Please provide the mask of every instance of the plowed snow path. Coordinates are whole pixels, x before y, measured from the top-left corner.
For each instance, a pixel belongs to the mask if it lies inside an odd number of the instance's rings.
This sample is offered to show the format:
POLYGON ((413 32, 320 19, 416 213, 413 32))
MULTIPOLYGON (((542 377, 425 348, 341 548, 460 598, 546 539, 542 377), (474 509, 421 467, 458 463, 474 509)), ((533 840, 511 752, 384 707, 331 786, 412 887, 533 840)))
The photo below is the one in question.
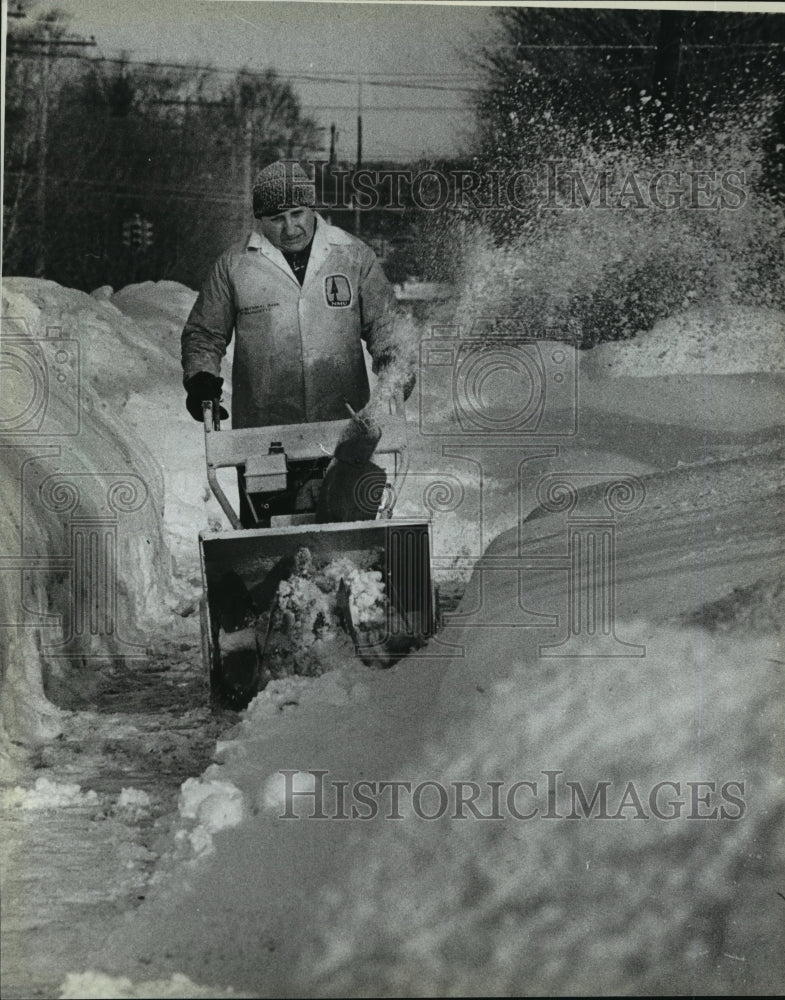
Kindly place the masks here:
POLYGON ((233 715, 214 716, 209 708, 197 635, 175 641, 160 636, 149 639, 155 652, 135 666, 124 665, 106 676, 93 710, 67 713, 63 735, 19 766, 13 782, 27 787, 44 778, 42 799, 57 794, 47 781, 62 789, 75 783, 98 796, 73 795, 73 804, 42 808, 23 808, 7 802, 3 817, 2 997, 10 998, 56 997, 66 971, 79 964, 78 957, 101 942, 108 924, 140 904, 159 852, 158 842, 166 836, 181 782, 201 772, 211 760, 217 735, 236 721, 233 715), (148 808, 117 807, 123 787, 147 792, 148 808))

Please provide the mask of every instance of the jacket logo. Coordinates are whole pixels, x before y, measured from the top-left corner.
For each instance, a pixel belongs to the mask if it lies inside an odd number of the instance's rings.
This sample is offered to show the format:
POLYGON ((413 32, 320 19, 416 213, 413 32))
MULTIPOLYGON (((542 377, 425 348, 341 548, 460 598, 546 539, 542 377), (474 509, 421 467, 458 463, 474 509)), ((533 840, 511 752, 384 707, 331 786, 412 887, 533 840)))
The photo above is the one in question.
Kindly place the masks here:
POLYGON ((348 277, 342 274, 333 274, 327 276, 324 280, 324 290, 326 303, 329 307, 338 308, 348 307, 351 303, 352 299, 352 295, 351 288, 348 277))

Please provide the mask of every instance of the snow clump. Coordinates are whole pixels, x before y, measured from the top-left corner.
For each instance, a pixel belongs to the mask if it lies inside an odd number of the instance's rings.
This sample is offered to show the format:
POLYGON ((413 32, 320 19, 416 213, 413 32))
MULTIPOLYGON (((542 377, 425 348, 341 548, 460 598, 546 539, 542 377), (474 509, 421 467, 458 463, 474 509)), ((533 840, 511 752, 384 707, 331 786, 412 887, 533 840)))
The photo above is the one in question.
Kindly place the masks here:
POLYGON ((143 790, 130 787, 122 789, 114 808, 114 815, 118 818, 131 822, 136 822, 149 816, 152 803, 149 794, 143 790))
POLYGON ((244 819, 243 793, 231 782, 209 777, 209 770, 200 778, 189 778, 182 784, 178 804, 178 811, 185 820, 197 820, 197 825, 192 830, 180 829, 174 837, 178 846, 188 845, 196 856, 213 852, 212 836, 220 830, 235 827, 244 819))
POLYGON ((385 612, 385 593, 381 570, 363 570, 347 557, 341 557, 329 563, 323 570, 323 574, 326 579, 334 581, 336 591, 342 579, 349 590, 349 605, 354 626, 372 625, 383 621, 385 612))
POLYGON ((18 786, 3 791, 2 802, 4 808, 19 808, 25 810, 38 810, 55 809, 74 806, 93 806, 99 804, 99 797, 93 789, 83 793, 79 784, 60 784, 44 777, 39 777, 32 788, 28 789, 18 786))
POLYGON ((59 1000, 133 1000, 143 998, 147 1000, 162 1000, 166 998, 212 998, 219 1000, 226 998, 240 998, 245 995, 235 993, 232 988, 220 989, 213 986, 199 986, 182 973, 175 973, 167 980, 158 980, 135 983, 128 977, 116 977, 92 970, 84 973, 69 973, 60 988, 59 1000))
POLYGON ((270 618, 262 614, 256 624, 259 647, 264 650, 261 666, 260 690, 272 680, 294 675, 313 677, 338 668, 354 657, 354 640, 358 632, 365 638, 380 640, 384 637, 386 613, 385 592, 381 570, 364 569, 348 556, 339 557, 320 567, 315 564, 311 551, 303 546, 295 555, 292 573, 279 583, 270 618))

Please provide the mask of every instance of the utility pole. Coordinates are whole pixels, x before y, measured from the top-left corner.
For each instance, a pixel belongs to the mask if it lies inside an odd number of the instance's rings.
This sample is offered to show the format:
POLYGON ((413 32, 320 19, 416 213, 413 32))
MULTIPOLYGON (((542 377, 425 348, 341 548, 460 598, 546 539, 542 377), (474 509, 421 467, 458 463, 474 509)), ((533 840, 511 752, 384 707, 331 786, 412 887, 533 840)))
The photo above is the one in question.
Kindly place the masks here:
POLYGON ((48 23, 44 28, 44 36, 41 69, 40 100, 37 135, 38 165, 38 180, 35 201, 35 223, 36 241, 34 267, 34 277, 44 277, 46 272, 46 244, 47 240, 46 223, 47 177, 47 143, 49 110, 50 58, 50 33, 48 23))
MULTIPOLYGON (((362 79, 358 77, 358 103, 357 126, 357 144, 356 165, 355 172, 359 172, 362 167, 362 79)), ((356 236, 360 237, 361 231, 361 211, 359 207, 356 203, 356 195, 355 198, 354 231, 356 236)))
POLYGON ((242 226, 246 225, 248 217, 252 215, 252 182, 253 124, 253 118, 251 110, 247 108, 244 120, 244 139, 243 182, 243 213, 242 226))
MULTIPOLYGON (((338 131, 335 121, 330 125, 330 141, 327 171, 321 173, 322 181, 321 201, 337 208, 337 185, 334 171, 337 166, 337 149, 338 131)), ((325 216, 328 224, 332 224, 332 214, 328 211, 325 216)))

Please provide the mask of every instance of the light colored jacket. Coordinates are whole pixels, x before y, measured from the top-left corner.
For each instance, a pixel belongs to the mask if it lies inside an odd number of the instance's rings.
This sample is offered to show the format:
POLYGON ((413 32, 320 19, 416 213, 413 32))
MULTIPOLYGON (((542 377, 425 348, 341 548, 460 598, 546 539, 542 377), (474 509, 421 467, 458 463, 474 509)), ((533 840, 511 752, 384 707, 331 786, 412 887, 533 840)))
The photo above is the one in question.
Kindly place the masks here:
POLYGON ((236 338, 233 369, 232 427, 238 428, 347 418, 346 401, 357 411, 368 402, 369 388, 361 342, 364 338, 374 362, 393 351, 394 301, 392 290, 371 248, 342 230, 326 223, 317 213, 314 238, 302 288, 281 252, 256 231, 221 254, 201 291, 185 325, 181 340, 184 381, 201 370, 220 376, 221 362, 234 331, 236 338))

